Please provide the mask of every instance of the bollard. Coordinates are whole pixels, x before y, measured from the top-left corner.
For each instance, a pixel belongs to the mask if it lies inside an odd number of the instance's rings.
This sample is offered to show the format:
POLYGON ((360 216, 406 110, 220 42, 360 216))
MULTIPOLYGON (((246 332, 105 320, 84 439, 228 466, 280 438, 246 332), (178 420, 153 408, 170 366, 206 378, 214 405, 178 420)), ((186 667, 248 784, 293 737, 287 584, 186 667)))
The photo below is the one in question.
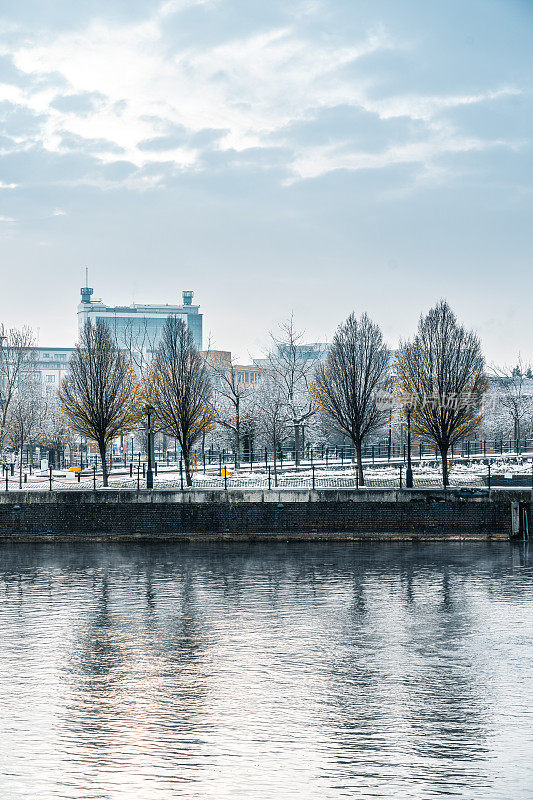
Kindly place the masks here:
POLYGON ((142 470, 143 476, 143 480, 146 476, 146 464, 147 463, 143 462, 142 470))
POLYGON ((180 461, 180 466, 179 464, 180 470, 180 482, 181 490, 182 492, 184 488, 183 477, 183 462, 181 458, 180 461))
POLYGON ((77 482, 80 483, 81 477, 81 469, 78 473, 77 471, 77 482))
POLYGON ((140 468, 141 467, 137 466, 137 492, 139 492, 140 488, 140 468))
POLYGON ((93 490, 96 491, 96 465, 93 465, 93 490))
POLYGON ((8 471, 9 470, 5 469, 5 487, 6 493, 8 490, 8 471))
POLYGON ((399 485, 400 491, 402 488, 402 473, 403 465, 400 464, 399 467, 399 485))
POLYGON ((49 467, 49 490, 52 491, 52 479, 53 481, 52 472, 52 467, 49 467))
POLYGON ((130 462, 129 469, 129 473, 130 479, 133 475, 133 464, 134 463, 130 462))
POLYGON ((488 465, 488 491, 490 495, 491 485, 491 464, 489 460, 488 465))
POLYGON ((224 490, 227 491, 227 470, 225 467, 224 472, 224 490))
POLYGON ((316 466, 312 465, 312 489, 315 490, 315 467, 316 466))
POLYGON ((270 491, 271 487, 271 469, 269 465, 268 470, 268 488, 270 491))
POLYGON ((24 483, 27 483, 28 476, 26 472, 24 475, 24 483))
POLYGON ((157 477, 158 472, 158 468, 157 461, 154 462, 155 476, 157 477))
POLYGON ((356 489, 359 489, 359 473, 357 469, 356 474, 356 489))

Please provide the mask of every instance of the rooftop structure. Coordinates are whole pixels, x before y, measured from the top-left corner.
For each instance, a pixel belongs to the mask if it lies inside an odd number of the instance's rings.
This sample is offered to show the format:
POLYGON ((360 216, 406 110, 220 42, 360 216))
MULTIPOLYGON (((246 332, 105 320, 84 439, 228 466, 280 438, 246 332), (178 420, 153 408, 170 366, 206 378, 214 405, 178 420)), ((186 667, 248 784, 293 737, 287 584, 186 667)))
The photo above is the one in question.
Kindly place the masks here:
POLYGON ((99 319, 104 320, 113 332, 118 345, 142 349, 149 353, 156 348, 167 318, 171 315, 183 320, 191 332, 195 344, 200 350, 202 346, 202 316, 199 312, 199 305, 192 305, 193 291, 184 291, 181 304, 134 304, 127 306, 109 306, 104 304, 101 299, 92 299, 93 289, 85 285, 81 290, 81 301, 78 307, 78 329, 80 333, 88 319, 94 323, 99 319))

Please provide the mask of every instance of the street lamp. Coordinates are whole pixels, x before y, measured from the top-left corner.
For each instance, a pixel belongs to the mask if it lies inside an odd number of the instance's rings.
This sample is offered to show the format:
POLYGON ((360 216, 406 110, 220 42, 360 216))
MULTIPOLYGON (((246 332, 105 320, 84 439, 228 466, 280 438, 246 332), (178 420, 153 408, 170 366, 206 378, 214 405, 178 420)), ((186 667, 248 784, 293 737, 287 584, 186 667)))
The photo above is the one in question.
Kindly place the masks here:
POLYGON ((146 477, 146 489, 153 489, 152 455, 151 421, 151 417, 155 411, 151 405, 146 405, 143 410, 145 415, 147 416, 147 432, 148 440, 147 453, 148 461, 146 477))
POLYGON ((411 458, 411 406, 410 404, 406 406, 407 422, 407 457, 406 480, 406 488, 413 488, 413 480, 411 458))

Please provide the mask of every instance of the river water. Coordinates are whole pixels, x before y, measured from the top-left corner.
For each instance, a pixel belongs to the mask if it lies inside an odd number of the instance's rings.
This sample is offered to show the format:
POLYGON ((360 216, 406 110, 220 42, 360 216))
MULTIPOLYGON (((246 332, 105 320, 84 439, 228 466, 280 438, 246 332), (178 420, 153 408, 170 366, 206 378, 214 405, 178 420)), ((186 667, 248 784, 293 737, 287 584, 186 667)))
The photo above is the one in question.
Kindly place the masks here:
POLYGON ((533 570, 524 546, 488 544, 214 543, 146 545, 64 544, 0 545, 0 794, 1 800, 63 798, 77 800, 258 799, 400 798, 531 799, 533 795, 533 570))

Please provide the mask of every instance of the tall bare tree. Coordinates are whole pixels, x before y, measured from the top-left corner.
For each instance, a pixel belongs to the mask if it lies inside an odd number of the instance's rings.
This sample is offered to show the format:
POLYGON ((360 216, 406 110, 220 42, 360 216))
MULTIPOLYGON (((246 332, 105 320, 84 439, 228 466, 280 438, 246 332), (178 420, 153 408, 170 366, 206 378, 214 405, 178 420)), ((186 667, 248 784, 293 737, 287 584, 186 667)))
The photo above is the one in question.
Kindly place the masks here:
POLYGON ((262 379, 258 388, 256 406, 259 422, 259 429, 267 445, 272 447, 273 455, 274 481, 276 487, 278 484, 278 472, 277 463, 278 449, 286 438, 290 430, 292 421, 282 387, 276 376, 267 373, 262 379))
POLYGON ((500 404, 505 414, 511 421, 513 432, 513 436, 518 447, 523 424, 527 422, 533 411, 533 396, 530 389, 531 385, 531 378, 527 376, 531 374, 531 365, 525 364, 520 355, 516 365, 513 369, 506 367, 493 367, 493 371, 497 381, 500 397, 500 404))
POLYGON ((17 387, 29 373, 34 373, 36 360, 35 349, 36 341, 32 330, 28 327, 16 328, 8 328, 0 323, 0 453, 3 449, 6 425, 10 411, 10 406, 17 391, 17 387))
POLYGON ((410 404, 413 431, 433 443, 441 454, 443 485, 448 487, 448 451, 453 444, 476 432, 480 424, 483 396, 488 387, 480 341, 475 333, 467 330, 458 323, 455 315, 446 301, 442 300, 425 315, 420 317, 417 334, 411 341, 401 342, 397 357, 396 372, 400 391, 404 401, 410 404))
POLYGON ((66 446, 73 443, 73 435, 67 424, 67 420, 63 412, 57 395, 54 397, 48 397, 46 403, 45 411, 41 427, 39 433, 39 442, 57 455, 59 462, 64 454, 66 446))
POLYGON ((146 387, 146 395, 154 409, 160 430, 177 440, 180 445, 185 468, 187 486, 192 486, 191 454, 195 443, 212 427, 214 415, 211 403, 212 395, 212 387, 204 360, 195 346, 192 335, 182 320, 172 315, 166 321, 158 347, 155 353, 146 387))
POLYGON ((311 392, 311 385, 316 363, 312 353, 304 343, 304 333, 296 329, 292 315, 279 326, 279 332, 271 335, 274 349, 268 360, 268 371, 275 376, 291 418, 294 433, 295 447, 295 467, 299 466, 303 443, 302 428, 305 422, 315 414, 315 408, 311 392))
POLYGON ((243 407, 247 398, 251 392, 251 388, 238 378, 240 373, 233 359, 219 361, 210 357, 210 351, 207 351, 206 361, 216 380, 216 386, 214 392, 214 405, 216 409, 216 422, 231 435, 235 456, 235 468, 240 468, 241 459, 242 423, 243 407))
POLYGON ((364 313, 359 320, 353 312, 338 329, 334 337, 326 362, 318 365, 315 380, 315 397, 320 411, 333 425, 336 429, 350 437, 356 450, 359 481, 364 486, 364 475, 362 461, 362 447, 365 437, 381 428, 387 415, 382 409, 379 394, 386 380, 390 361, 390 352, 384 343, 380 328, 364 313))
POLYGON ((41 388, 36 374, 27 373, 19 379, 17 387, 11 398, 8 416, 6 422, 6 439, 11 447, 19 453, 19 488, 22 488, 23 449, 39 436, 46 413, 46 404, 42 397, 41 388))
POLYGON ((94 324, 88 319, 69 363, 69 371, 60 388, 59 397, 62 409, 70 425, 76 432, 97 444, 101 460, 104 486, 108 486, 108 473, 107 450, 114 438, 136 429, 141 411, 140 385, 125 353, 118 347, 108 325, 101 319, 94 324))

